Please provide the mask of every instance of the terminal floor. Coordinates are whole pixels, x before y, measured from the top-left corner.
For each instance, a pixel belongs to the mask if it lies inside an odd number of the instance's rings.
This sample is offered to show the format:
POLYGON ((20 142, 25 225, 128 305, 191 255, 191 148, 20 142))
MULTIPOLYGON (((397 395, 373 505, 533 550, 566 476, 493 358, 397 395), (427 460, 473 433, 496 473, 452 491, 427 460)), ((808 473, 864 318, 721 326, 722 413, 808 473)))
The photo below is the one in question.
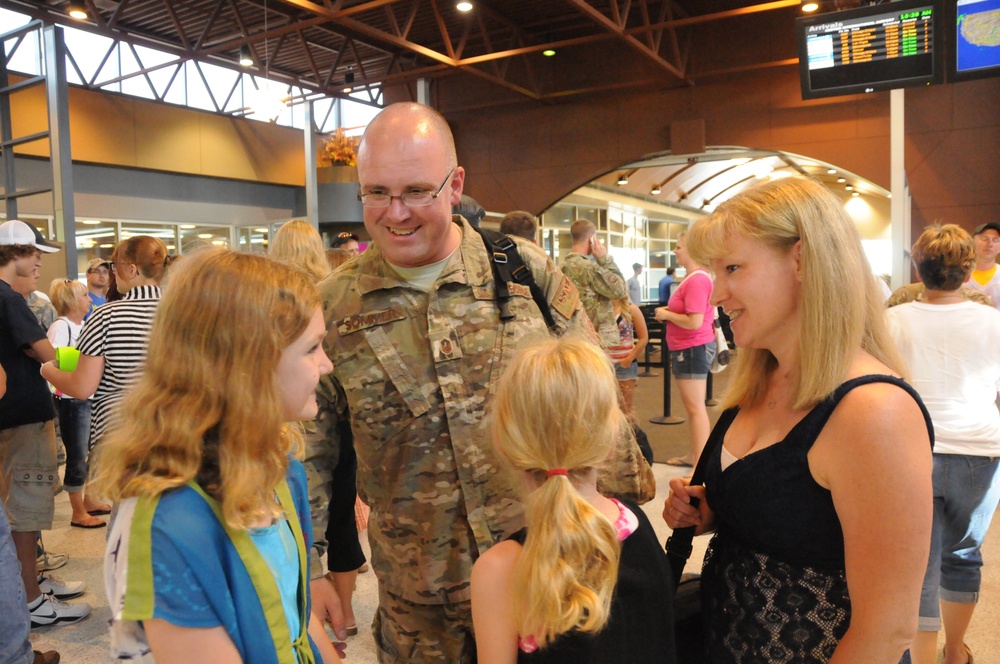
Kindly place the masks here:
MULTIPOLYGON (((46 546, 52 551, 69 553, 71 562, 55 573, 68 580, 86 580, 89 591, 80 600, 88 601, 95 607, 90 617, 75 625, 34 630, 31 638, 34 649, 58 649, 65 664, 87 664, 110 661, 107 628, 110 613, 103 586, 102 565, 104 530, 85 530, 69 527, 70 511, 67 496, 63 493, 57 497, 56 521, 54 529, 44 534, 46 546)), ((966 639, 978 661, 985 663, 1000 662, 1000 635, 995 628, 1000 622, 1000 526, 995 522, 984 547, 985 564, 981 600, 966 639)), ((636 395, 636 413, 641 425, 649 436, 657 460, 661 461, 684 453, 687 443, 687 423, 664 425, 649 423, 650 418, 663 414, 663 371, 656 367, 657 377, 640 377, 636 395)), ((369 627, 377 604, 377 585, 374 575, 370 572, 359 575, 354 602, 360 633, 348 639, 347 661, 357 664, 375 664, 377 660, 369 627)), ((662 542, 670 532, 660 514, 670 478, 680 475, 686 470, 657 463, 653 467, 658 484, 657 497, 644 507, 662 542)), ((707 542, 706 536, 695 539, 695 548, 688 570, 699 568, 707 542)), ((672 391, 672 414, 683 416, 683 408, 675 387, 672 391)), ((725 372, 717 376, 716 393, 725 386, 727 376, 725 372)), ((718 415, 718 408, 709 408, 713 424, 718 415)))

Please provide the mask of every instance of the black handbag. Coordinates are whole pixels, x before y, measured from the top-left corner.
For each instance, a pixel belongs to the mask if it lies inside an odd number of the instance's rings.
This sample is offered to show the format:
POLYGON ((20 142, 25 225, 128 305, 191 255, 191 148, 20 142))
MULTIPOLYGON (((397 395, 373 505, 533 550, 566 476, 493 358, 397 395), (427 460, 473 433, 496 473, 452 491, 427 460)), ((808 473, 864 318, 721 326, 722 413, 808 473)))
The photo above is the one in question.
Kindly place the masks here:
MULTIPOLYGON (((675 639, 678 664, 701 664, 704 660, 704 627, 701 610, 700 574, 684 574, 683 570, 692 552, 692 543, 695 532, 695 526, 675 530, 667 540, 665 547, 674 582, 675 591, 675 639)), ((694 469, 690 485, 703 485, 708 463, 717 443, 711 435, 694 469)), ((693 497, 690 504, 697 507, 699 500, 693 497)))

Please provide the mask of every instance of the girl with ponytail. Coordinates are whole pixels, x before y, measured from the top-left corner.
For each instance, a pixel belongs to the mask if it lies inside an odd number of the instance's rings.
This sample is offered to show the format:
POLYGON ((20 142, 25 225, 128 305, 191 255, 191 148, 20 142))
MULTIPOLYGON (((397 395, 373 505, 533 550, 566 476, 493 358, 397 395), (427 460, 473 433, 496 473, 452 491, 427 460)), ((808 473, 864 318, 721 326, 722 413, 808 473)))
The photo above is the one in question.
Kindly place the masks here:
POLYGON ((603 497, 597 490, 597 469, 611 454, 614 445, 627 443, 632 430, 618 405, 618 386, 611 363, 601 350, 584 339, 543 339, 521 351, 499 382, 494 403, 493 438, 502 459, 523 478, 528 495, 525 501, 526 527, 484 553, 475 564, 472 576, 472 609, 479 664, 508 664, 516 662, 619 662, 633 664, 674 662, 672 592, 668 564, 650 523, 638 506, 603 497))

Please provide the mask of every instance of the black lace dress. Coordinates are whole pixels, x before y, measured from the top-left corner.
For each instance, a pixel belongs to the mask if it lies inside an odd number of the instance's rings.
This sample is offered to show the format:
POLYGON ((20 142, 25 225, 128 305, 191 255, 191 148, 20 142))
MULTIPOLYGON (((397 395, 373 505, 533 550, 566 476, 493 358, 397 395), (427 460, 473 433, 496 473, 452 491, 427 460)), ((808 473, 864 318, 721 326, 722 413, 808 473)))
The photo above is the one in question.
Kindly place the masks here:
POLYGON ((830 492, 816 483, 809 472, 807 454, 842 397, 854 387, 874 382, 888 382, 902 387, 919 403, 933 441, 930 419, 915 391, 899 379, 887 376, 865 376, 843 383, 829 399, 816 406, 789 433, 784 440, 738 460, 723 471, 720 458, 723 439, 739 409, 725 410, 713 431, 709 445, 712 450, 705 481, 708 502, 715 512, 717 531, 706 554, 702 582, 702 605, 706 623, 706 661, 711 663, 774 664, 828 662, 850 623, 851 609, 845 574, 843 535, 830 492))

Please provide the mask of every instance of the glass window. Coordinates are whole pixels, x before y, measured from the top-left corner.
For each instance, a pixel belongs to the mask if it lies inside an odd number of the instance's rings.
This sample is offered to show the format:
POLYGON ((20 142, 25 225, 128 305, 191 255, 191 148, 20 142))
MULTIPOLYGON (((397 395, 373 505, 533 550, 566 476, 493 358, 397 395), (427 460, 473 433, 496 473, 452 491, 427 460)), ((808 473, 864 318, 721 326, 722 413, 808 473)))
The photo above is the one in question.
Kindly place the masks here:
POLYGON ((231 230, 227 227, 192 225, 185 224, 180 226, 181 246, 181 253, 187 253, 199 247, 210 245, 231 247, 231 230))
POLYGON ((266 255, 268 247, 269 228, 262 226, 260 227, 243 227, 238 229, 239 233, 238 248, 239 252, 266 255))
POLYGON ((568 230, 572 224, 575 218, 575 207, 568 205, 558 205, 543 213, 541 220, 541 226, 547 228, 560 228, 568 230))

